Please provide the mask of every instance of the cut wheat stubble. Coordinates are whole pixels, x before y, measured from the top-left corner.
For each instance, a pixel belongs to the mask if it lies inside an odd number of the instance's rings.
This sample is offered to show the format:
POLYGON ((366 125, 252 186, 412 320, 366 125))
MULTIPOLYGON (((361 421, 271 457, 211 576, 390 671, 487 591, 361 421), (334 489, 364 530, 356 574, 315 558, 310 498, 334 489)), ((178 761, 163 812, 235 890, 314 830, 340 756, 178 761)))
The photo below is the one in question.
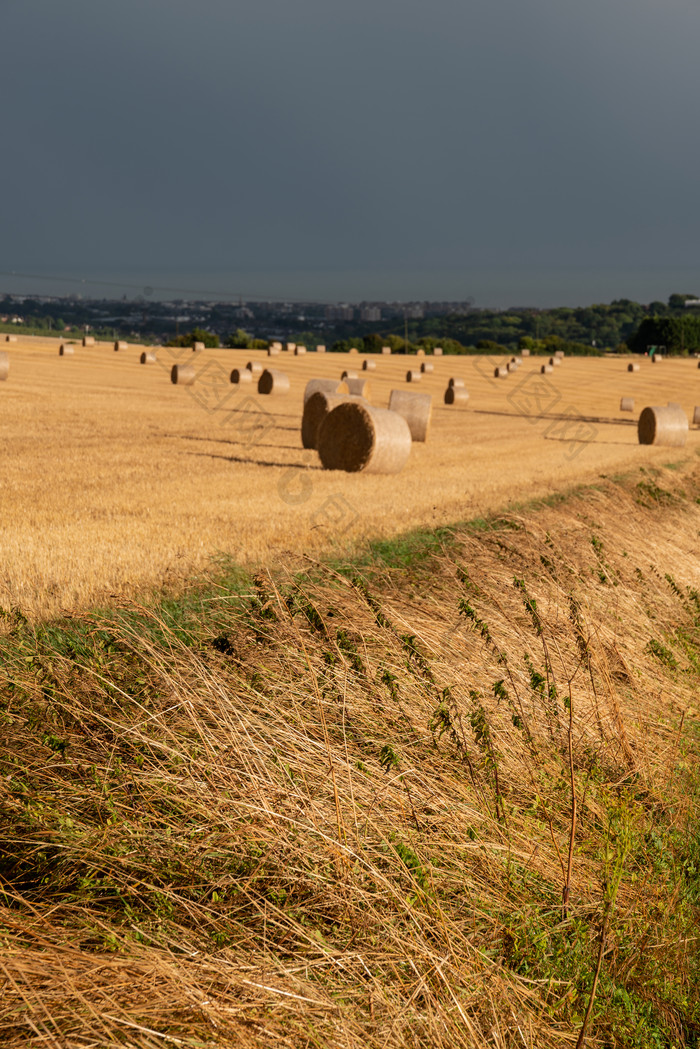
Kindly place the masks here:
POLYGON ((321 424, 318 433, 318 451, 324 469, 384 474, 394 474, 401 471, 409 458, 412 444, 409 426, 404 418, 395 412, 371 406, 365 403, 345 401, 330 411, 321 424))
POLYGON ((407 421, 413 442, 426 442, 430 427, 432 412, 432 397, 428 394, 410 392, 403 390, 391 390, 389 402, 389 410, 396 412, 407 421))
POLYGON ((638 439, 640 444, 673 447, 683 447, 686 442, 689 428, 687 418, 683 410, 677 407, 668 406, 651 406, 643 408, 638 421, 638 439))

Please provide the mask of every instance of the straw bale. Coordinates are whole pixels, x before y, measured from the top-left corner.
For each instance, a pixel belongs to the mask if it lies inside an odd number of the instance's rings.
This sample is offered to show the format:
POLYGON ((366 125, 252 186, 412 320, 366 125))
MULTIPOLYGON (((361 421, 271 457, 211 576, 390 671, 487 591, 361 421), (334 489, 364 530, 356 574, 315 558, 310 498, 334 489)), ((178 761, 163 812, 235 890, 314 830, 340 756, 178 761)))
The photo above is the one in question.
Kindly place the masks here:
POLYGON ((425 351, 422 347, 417 350, 416 356, 419 358, 424 358, 425 356, 425 351))
POLYGON ((309 399, 305 400, 302 417, 301 430, 302 444, 304 448, 317 449, 318 429, 328 413, 338 405, 347 401, 364 400, 360 397, 356 397, 343 393, 337 393, 321 389, 318 389, 310 394, 309 399))
POLYGON ((269 346, 267 352, 267 357, 275 356, 279 355, 281 351, 281 347, 277 346, 269 346))
POLYGON ((411 449, 411 436, 408 424, 402 416, 395 412, 373 407, 364 403, 346 401, 331 410, 322 422, 318 432, 318 451, 324 469, 337 469, 349 472, 364 471, 368 473, 390 474, 399 473, 408 460, 411 449))
POLYGON ((638 439, 640 444, 651 444, 660 446, 681 447, 685 445, 688 432, 688 420, 682 409, 672 407, 668 406, 651 406, 643 408, 638 421, 638 439))
POLYGON ((693 416, 693 425, 700 426, 700 406, 695 406, 693 416))
POLYGON ((0 351, 0 381, 4 381, 8 379, 10 362, 8 353, 4 351, 0 351))
POLYGON ((285 346, 282 348, 288 352, 292 352, 296 349, 296 344, 293 342, 287 342, 285 346))
POLYGON ((432 408, 432 397, 428 394, 411 393, 404 390, 391 390, 388 409, 397 412, 405 419, 408 424, 413 442, 426 442, 431 422, 432 408))
POLYGON ((199 341, 194 341, 192 347, 193 352, 200 352, 204 350, 205 346, 203 342, 199 341))
POLYGON ((9 343, 16 343, 18 339, 19 338, 15 335, 8 334, 6 337, 5 341, 9 343))
POLYGON ((629 372, 636 372, 640 371, 640 364, 636 362, 628 363, 627 370, 629 372))
POLYGON ((470 395, 463 385, 459 386, 448 386, 444 395, 444 403, 447 405, 462 404, 467 404, 470 395))
POLYGON ((553 366, 561 366, 561 358, 555 355, 555 356, 550 357, 548 363, 553 366))
POLYGON ((262 374, 263 366, 261 362, 252 360, 247 362, 246 369, 253 375, 258 375, 262 374))
POLYGON ((433 355, 436 356, 442 356, 443 354, 443 348, 441 347, 434 347, 433 351, 433 355))
POLYGON ((290 381, 287 375, 279 370, 271 369, 265 369, 262 373, 258 381, 258 394, 283 394, 289 392, 290 388, 290 381))
POLYGON ((494 369, 494 378, 507 378, 509 372, 507 366, 496 366, 494 369))
POLYGON ((392 352, 392 350, 390 346, 382 346, 381 350, 382 354, 386 355, 390 355, 392 352))
POLYGON ((518 367, 519 367, 518 363, 514 361, 509 361, 506 367, 509 373, 517 371, 518 367))
POLYGON ((155 351, 151 350, 147 350, 142 352, 140 356, 140 362, 143 366, 145 364, 156 363, 157 359, 155 351))
POLYGON ((117 352, 121 350, 126 350, 128 347, 128 343, 125 341, 115 341, 114 346, 114 351, 117 352))
POLYGON ((463 378, 455 377, 450 377, 448 381, 448 387, 464 387, 465 383, 463 378))
POLYGON ((540 369, 541 374, 549 374, 553 372, 553 366, 550 364, 543 364, 540 369))
POLYGON ((344 370, 341 374, 341 382, 349 378, 354 379, 358 378, 358 373, 353 370, 344 370))
POLYGON ((526 358, 530 357, 531 353, 530 349, 524 348, 520 351, 520 356, 521 354, 522 358, 526 358))
POLYGON ((316 346, 316 352, 319 353, 325 353, 326 351, 326 346, 322 344, 316 346))
POLYGON ((193 385, 196 377, 195 369, 192 365, 184 364, 174 364, 171 369, 171 381, 173 384, 186 385, 193 385))
POLYGON ((409 369, 406 373, 406 382, 408 383, 421 381, 422 377, 421 371, 416 369, 409 369))
POLYGON ((563 359, 566 353, 562 350, 556 350, 554 356, 560 359, 563 359))
POLYGON ((654 355, 651 355, 651 360, 652 364, 658 363, 661 358, 656 354, 652 354, 654 355))
POLYGON ((306 346, 302 345, 297 345, 294 350, 294 355, 305 355, 307 351, 306 346))
POLYGON ((320 378, 312 378, 307 383, 305 388, 303 402, 304 400, 304 406, 314 393, 321 392, 333 394, 337 393, 341 385, 340 381, 334 379, 320 378))
POLYGON ((420 371, 425 374, 434 373, 434 363, 427 361, 423 361, 421 364, 420 371))
POLYGON ((63 356, 68 355, 74 355, 74 346, 71 344, 67 344, 65 343, 60 345, 59 350, 59 355, 63 356))
POLYGON ((366 371, 369 370, 376 370, 376 363, 374 360, 366 359, 363 360, 362 369, 366 371))
POLYGON ((253 380, 253 373, 247 368, 240 369, 236 368, 231 371, 230 376, 230 382, 233 384, 250 384, 253 380))
POLYGON ((626 396, 623 396, 620 401, 620 406, 618 410, 628 412, 633 412, 635 403, 634 398, 626 396))
POLYGON ((350 347, 348 353, 351 355, 357 355, 359 351, 356 347, 350 347))
POLYGON ((338 393, 346 390, 351 395, 356 396, 360 396, 369 401, 371 400, 371 388, 369 379, 365 377, 352 377, 348 376, 340 385, 338 393))

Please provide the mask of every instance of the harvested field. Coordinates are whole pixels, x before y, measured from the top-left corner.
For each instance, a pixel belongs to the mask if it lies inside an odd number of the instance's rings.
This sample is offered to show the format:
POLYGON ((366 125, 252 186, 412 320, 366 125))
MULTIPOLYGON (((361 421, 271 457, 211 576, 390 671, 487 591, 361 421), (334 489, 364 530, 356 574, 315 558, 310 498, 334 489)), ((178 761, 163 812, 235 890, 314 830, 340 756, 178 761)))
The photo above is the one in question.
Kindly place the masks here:
MULTIPOLYGON (((68 366, 58 356, 59 340, 26 338, 9 350, 12 380, 2 386, 2 546, 0 550, 0 607, 20 606, 30 616, 72 610, 162 585, 175 586, 193 573, 204 572, 218 554, 249 564, 349 548, 358 538, 388 536, 402 529, 450 523, 487 513, 513 501, 546 496, 576 483, 631 466, 667 462, 670 450, 637 444, 636 418, 619 418, 619 374, 628 359, 568 358, 552 377, 539 375, 542 358, 530 357, 507 383, 492 378, 496 357, 464 357, 457 363, 471 397, 466 406, 444 406, 442 393, 457 364, 450 356, 435 360, 435 372, 422 375, 421 392, 433 394, 433 418, 429 442, 414 446, 404 472, 394 477, 324 473, 316 453, 301 448, 300 427, 304 387, 312 376, 335 378, 349 358, 334 354, 286 357, 284 366, 291 383, 290 393, 268 398, 230 384, 230 371, 252 359, 267 363, 266 351, 204 350, 197 355, 159 348, 157 365, 140 368, 141 345, 114 354, 112 342, 80 349, 68 366), (197 380, 190 388, 169 383, 172 363, 185 360, 196 368, 197 380)), ((654 372, 646 361, 625 383, 639 405, 678 400, 690 417, 697 399, 697 362, 671 359, 654 372)), ((403 383, 409 359, 387 354, 372 378, 373 404, 386 408, 391 389, 403 383)), ((700 446, 700 432, 692 430, 685 449, 670 454, 691 458, 700 446)))

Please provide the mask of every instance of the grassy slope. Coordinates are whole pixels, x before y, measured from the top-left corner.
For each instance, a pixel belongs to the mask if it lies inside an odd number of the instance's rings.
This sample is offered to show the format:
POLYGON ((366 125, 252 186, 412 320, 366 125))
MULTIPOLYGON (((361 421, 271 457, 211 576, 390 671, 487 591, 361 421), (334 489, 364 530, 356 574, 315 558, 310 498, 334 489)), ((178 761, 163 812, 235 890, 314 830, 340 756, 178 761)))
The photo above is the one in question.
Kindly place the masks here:
POLYGON ((699 1045, 700 822, 698 816, 700 605, 696 549, 700 517, 700 470, 689 466, 614 480, 495 520, 377 545, 353 565, 312 565, 304 576, 248 579, 233 570, 210 588, 152 610, 130 608, 34 628, 16 612, 4 615, 0 769, 0 967, 6 983, 0 1001, 0 1044, 69 1046, 258 1045, 372 1047, 573 1046, 581 1029, 598 956, 602 963, 586 1044, 648 1047, 699 1045))

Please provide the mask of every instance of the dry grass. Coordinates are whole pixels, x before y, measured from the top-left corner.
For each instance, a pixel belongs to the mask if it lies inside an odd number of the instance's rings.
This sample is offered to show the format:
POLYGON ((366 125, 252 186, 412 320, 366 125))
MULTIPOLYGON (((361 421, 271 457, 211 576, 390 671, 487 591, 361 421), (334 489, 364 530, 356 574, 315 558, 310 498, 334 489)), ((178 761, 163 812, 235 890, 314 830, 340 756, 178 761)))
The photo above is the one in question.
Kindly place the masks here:
MULTIPOLYGON (((484 514, 512 501, 541 495, 631 465, 666 461, 663 449, 639 448, 633 420, 619 419, 619 360, 567 359, 552 380, 553 397, 524 405, 508 399, 524 379, 537 376, 540 359, 533 357, 505 381, 492 379, 493 358, 463 358, 458 363, 471 396, 467 407, 442 405, 444 387, 456 364, 450 357, 435 360, 435 373, 423 376, 421 390, 433 394, 433 419, 430 442, 414 446, 407 467, 397 477, 346 476, 322 471, 316 456, 301 449, 300 426, 304 386, 312 376, 336 377, 344 360, 336 355, 284 356, 292 392, 273 398, 230 386, 229 371, 251 359, 251 351, 202 351, 194 360, 201 379, 190 389, 169 382, 170 353, 159 349, 159 365, 139 367, 140 346, 115 354, 110 345, 85 348, 68 361, 57 356, 58 341, 24 339, 10 349, 11 379, 3 385, 0 430, 4 451, 2 463, 3 514, 0 553, 0 607, 20 606, 29 614, 51 614, 165 584, 171 586, 191 573, 207 571, 212 555, 221 550, 247 564, 333 549, 347 552, 362 537, 387 536, 406 526, 427 527, 484 514), (586 444, 572 444, 570 426, 560 418, 571 407, 595 422, 582 424, 586 444)), ((626 381, 639 406, 678 399, 691 414, 693 362, 668 360, 660 370, 645 366, 626 381)), ((372 380, 374 403, 383 408, 406 372, 406 358, 380 355, 372 380)), ((692 454, 700 445, 700 436, 692 431, 686 451, 692 454)))
POLYGON ((700 962, 695 938, 700 882, 691 862, 697 825, 699 603, 697 475, 667 473, 621 485, 605 484, 535 513, 509 515, 484 526, 384 547, 370 565, 315 569, 310 578, 259 575, 241 595, 222 582, 197 613, 180 608, 153 617, 136 608, 35 630, 15 618, 3 643, 4 701, 0 789, 3 793, 0 1042, 8 1047, 270 1046, 359 1049, 550 1048, 572 1045, 580 1028, 603 914, 608 913, 604 971, 589 1044, 645 1047, 691 1045, 700 1028, 696 991, 700 962), (570 840, 573 844, 569 912, 561 915, 570 840), (572 782, 579 815, 571 838, 572 782))

